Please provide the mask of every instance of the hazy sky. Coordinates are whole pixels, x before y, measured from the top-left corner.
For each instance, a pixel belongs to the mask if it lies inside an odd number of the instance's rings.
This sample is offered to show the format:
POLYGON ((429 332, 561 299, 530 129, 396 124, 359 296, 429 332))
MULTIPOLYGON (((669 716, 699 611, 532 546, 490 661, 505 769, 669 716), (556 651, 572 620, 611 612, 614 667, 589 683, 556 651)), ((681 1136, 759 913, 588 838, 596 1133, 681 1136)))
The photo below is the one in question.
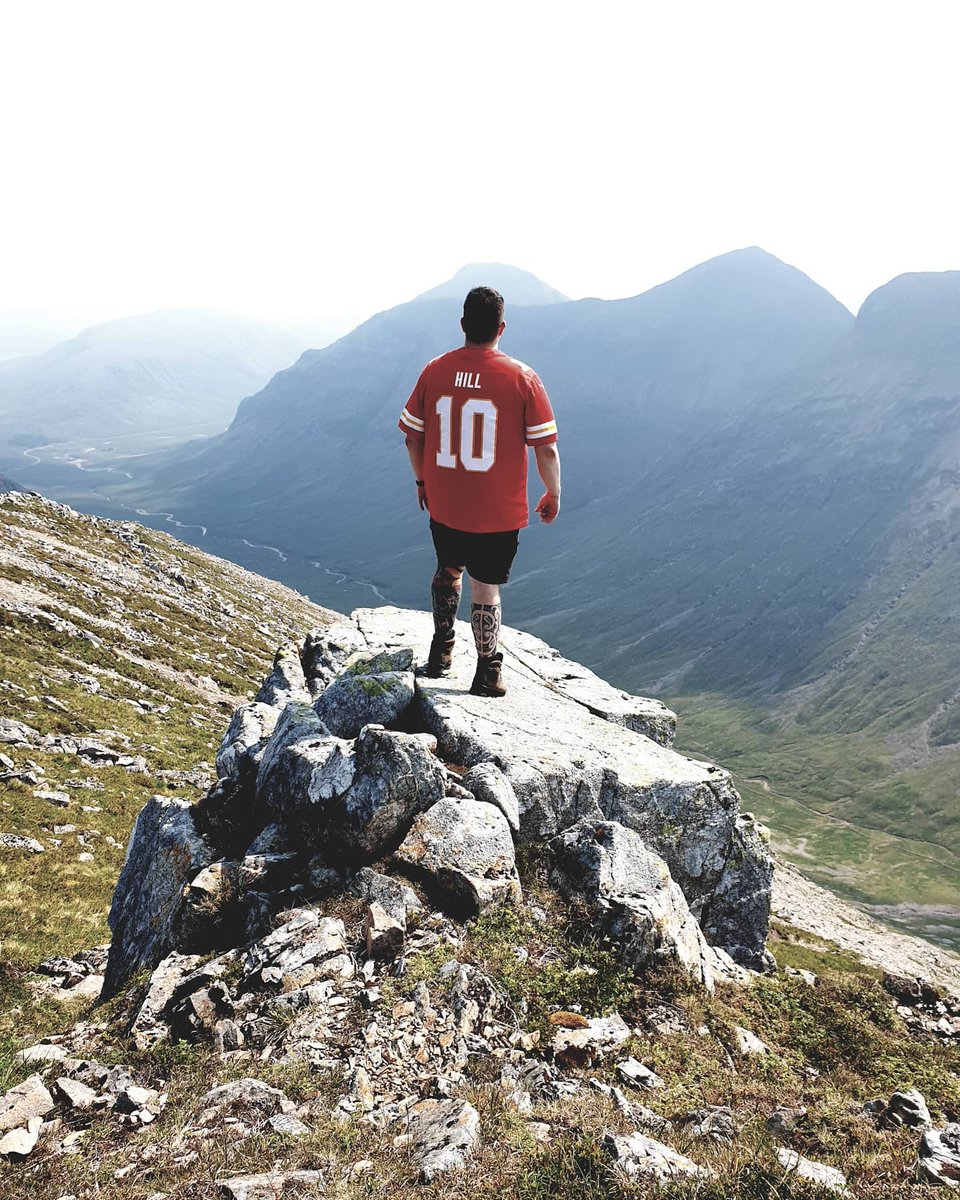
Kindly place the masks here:
POLYGON ((291 0, 85 0, 0 0, 0 308, 59 308, 91 320, 167 306, 204 305, 269 317, 372 313, 447 279, 464 261, 499 260, 527 268, 573 297, 632 295, 718 253, 756 243, 804 270, 854 309, 872 289, 902 271, 960 268, 957 61, 960 7, 954 0, 789 0, 632 3, 414 0, 352 4, 291 0))

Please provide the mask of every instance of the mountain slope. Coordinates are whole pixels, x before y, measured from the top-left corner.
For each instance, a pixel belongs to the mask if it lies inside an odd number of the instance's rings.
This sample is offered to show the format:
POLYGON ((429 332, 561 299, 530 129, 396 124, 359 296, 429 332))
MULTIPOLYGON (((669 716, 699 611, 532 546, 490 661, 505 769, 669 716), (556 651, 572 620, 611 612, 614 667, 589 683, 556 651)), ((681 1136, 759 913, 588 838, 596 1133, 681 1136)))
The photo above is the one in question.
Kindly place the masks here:
POLYGON ((0 362, 0 421, 3 427, 2 444, 26 446, 81 437, 92 439, 131 432, 157 431, 181 433, 184 427, 229 422, 241 397, 258 388, 278 370, 295 359, 306 346, 301 336, 286 329, 235 315, 198 309, 162 311, 96 325, 39 355, 0 362))
MULTIPOLYGON (((243 526, 247 536, 385 580, 402 599, 419 593, 419 573, 393 558, 421 541, 417 512, 409 511, 407 467, 394 424, 424 362, 457 342, 459 299, 418 300, 378 315, 329 348, 307 354, 241 405, 227 433, 161 461, 147 489, 129 489, 139 500, 157 501, 210 525, 243 526), (348 502, 351 528, 325 519, 348 502)), ((508 295, 506 350, 535 364, 554 401, 565 439, 575 451, 564 456, 568 491, 574 511, 619 480, 635 478, 639 462, 661 459, 666 465, 681 455, 692 433, 723 423, 746 390, 806 359, 815 347, 833 340, 852 320, 847 311, 805 276, 757 249, 728 254, 632 300, 577 302, 511 309, 508 295)))

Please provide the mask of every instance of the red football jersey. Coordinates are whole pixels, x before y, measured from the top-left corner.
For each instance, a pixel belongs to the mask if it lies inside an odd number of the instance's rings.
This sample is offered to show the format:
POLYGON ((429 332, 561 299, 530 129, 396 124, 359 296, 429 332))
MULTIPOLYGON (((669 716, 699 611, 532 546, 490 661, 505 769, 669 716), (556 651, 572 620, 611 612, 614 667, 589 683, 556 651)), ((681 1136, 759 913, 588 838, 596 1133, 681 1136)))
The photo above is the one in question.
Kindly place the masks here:
POLYGON ((424 435, 424 476, 430 515, 444 526, 469 532, 502 532, 526 527, 529 522, 527 495, 527 446, 556 442, 557 428, 549 398, 535 371, 495 348, 466 346, 436 358, 426 365, 398 421, 403 433, 424 435))

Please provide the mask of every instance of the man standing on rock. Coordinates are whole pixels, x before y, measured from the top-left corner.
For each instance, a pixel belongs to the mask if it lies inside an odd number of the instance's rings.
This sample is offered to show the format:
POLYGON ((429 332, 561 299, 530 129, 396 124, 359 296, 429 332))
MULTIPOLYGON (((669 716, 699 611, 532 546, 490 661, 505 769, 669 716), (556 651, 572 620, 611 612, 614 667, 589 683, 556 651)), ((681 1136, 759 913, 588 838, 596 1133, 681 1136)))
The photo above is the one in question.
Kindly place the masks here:
POLYGON ((497 349, 505 328, 503 296, 490 287, 475 287, 466 296, 461 323, 465 344, 426 365, 399 419, 417 483, 419 507, 428 511, 438 566, 431 585, 435 631, 423 674, 436 678, 446 674, 452 664, 455 620, 459 604, 463 571, 468 571, 471 587, 471 622, 478 658, 471 694, 503 697, 502 656, 498 649, 501 620, 500 587, 506 583, 518 548, 519 530, 529 524, 527 493, 527 446, 534 447, 538 472, 546 490, 536 508, 542 522, 550 525, 558 516, 561 489, 557 429, 550 401, 535 371, 497 349))

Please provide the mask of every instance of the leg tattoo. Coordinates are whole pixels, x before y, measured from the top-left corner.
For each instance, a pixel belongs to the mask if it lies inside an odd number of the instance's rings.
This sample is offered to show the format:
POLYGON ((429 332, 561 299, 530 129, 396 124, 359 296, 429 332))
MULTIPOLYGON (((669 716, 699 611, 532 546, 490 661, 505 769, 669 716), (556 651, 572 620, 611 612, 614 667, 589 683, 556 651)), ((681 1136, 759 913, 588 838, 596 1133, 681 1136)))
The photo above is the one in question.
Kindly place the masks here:
POLYGON ((489 657, 495 654, 497 650, 501 625, 501 604, 482 604, 472 603, 471 608, 471 623, 477 650, 478 656, 483 657, 489 657))
POLYGON ((454 637, 454 626, 461 596, 461 573, 439 565, 432 582, 431 595, 436 638, 452 642, 454 637))

